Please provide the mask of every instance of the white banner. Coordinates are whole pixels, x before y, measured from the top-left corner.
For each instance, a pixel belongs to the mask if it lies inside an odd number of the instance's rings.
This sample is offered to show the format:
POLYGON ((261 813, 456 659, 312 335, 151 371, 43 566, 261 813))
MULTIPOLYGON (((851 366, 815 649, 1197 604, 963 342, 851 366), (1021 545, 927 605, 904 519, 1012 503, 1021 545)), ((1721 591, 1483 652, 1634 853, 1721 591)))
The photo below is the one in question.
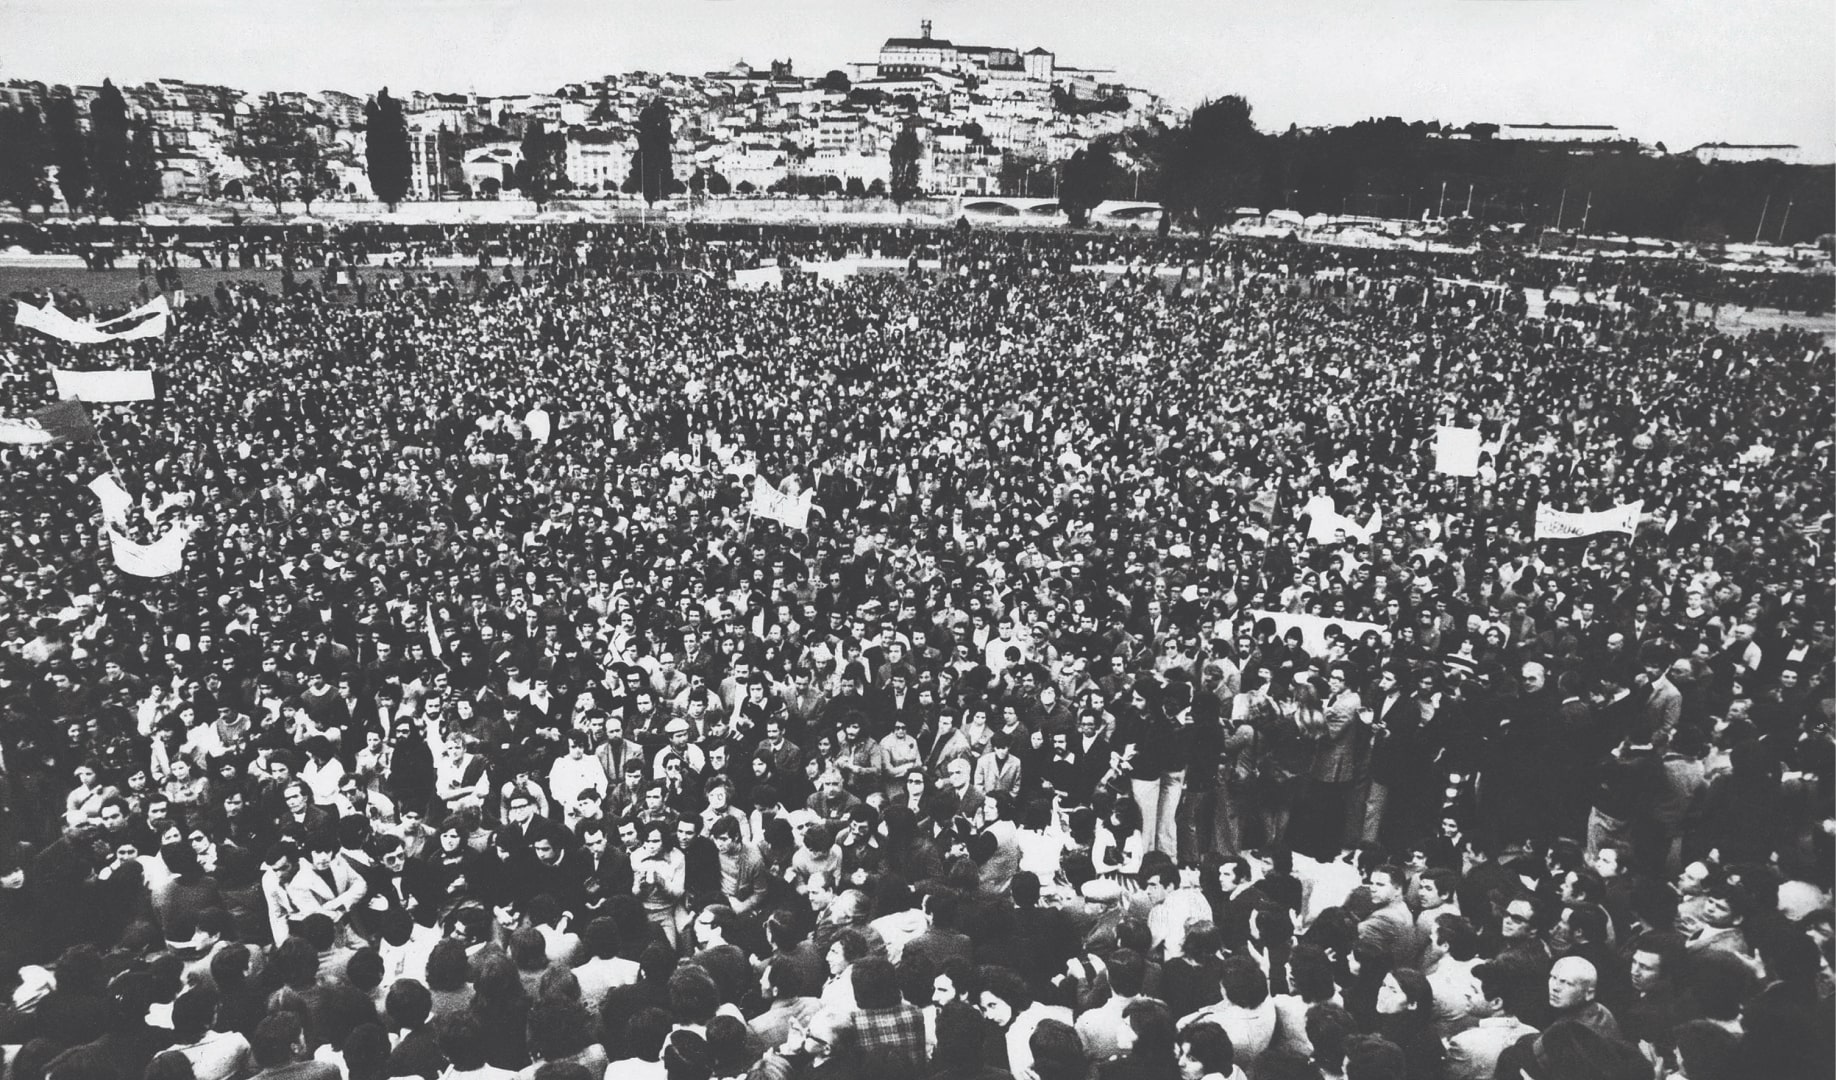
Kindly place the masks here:
POLYGON ((1634 536, 1644 503, 1641 500, 1603 511, 1589 512, 1563 512, 1541 504, 1536 510, 1534 539, 1539 540, 1550 539, 1561 540, 1577 538, 1607 532, 1622 532, 1630 536, 1634 536))
POLYGON ((1339 543, 1337 533, 1342 529, 1348 539, 1367 545, 1382 526, 1381 510, 1374 510, 1368 522, 1361 525, 1354 520, 1337 512, 1335 503, 1329 496, 1319 495, 1310 500, 1302 512, 1310 518, 1308 540, 1323 545, 1339 543))
POLYGON ((161 336, 168 330, 170 307, 162 297, 118 318, 97 324, 80 322, 69 317, 48 302, 42 309, 20 301, 17 306, 16 323, 73 344, 99 344, 161 336), (125 331, 111 332, 101 328, 148 316, 155 316, 125 331))
POLYGON ((18 445, 36 445, 52 442, 54 437, 34 421, 0 418, 0 443, 18 445))
POLYGON ((852 260, 834 260, 825 262, 806 262, 799 265, 803 272, 813 274, 820 280, 829 283, 839 282, 855 275, 859 269, 859 262, 852 260))
POLYGON ((782 287, 782 271, 777 265, 754 269, 736 270, 732 284, 734 288, 752 291, 782 287))
POLYGON ((814 490, 794 496, 783 493, 755 475, 753 486, 752 513, 756 516, 764 517, 794 529, 807 530, 809 516, 813 502, 814 490))
POLYGON ((110 402, 152 400, 155 396, 151 371, 118 371, 76 372, 53 368, 53 375, 59 398, 94 402, 110 402))
POLYGON ((1481 435, 1479 429, 1441 426, 1436 428, 1435 459, 1435 469, 1438 473, 1461 477, 1477 476, 1481 449, 1481 435))
POLYGON ((117 482, 112 475, 104 473, 95 478, 87 485, 100 501, 104 521, 117 530, 126 527, 128 511, 134 506, 134 500, 117 482))
POLYGON ((182 524, 173 527, 151 544, 139 544, 111 528, 109 532, 115 564, 124 573, 142 577, 165 577, 183 570, 185 550, 192 533, 191 525, 182 524))
POLYGON ((1368 631, 1376 631, 1384 642, 1388 643, 1390 635, 1387 627, 1379 624, 1304 614, 1275 612, 1256 610, 1249 613, 1257 623, 1266 618, 1274 621, 1278 637, 1285 637, 1290 629, 1299 628, 1302 634, 1304 646, 1311 655, 1317 657, 1324 653, 1327 645, 1327 632, 1330 627, 1338 627, 1349 641, 1355 642, 1368 631))

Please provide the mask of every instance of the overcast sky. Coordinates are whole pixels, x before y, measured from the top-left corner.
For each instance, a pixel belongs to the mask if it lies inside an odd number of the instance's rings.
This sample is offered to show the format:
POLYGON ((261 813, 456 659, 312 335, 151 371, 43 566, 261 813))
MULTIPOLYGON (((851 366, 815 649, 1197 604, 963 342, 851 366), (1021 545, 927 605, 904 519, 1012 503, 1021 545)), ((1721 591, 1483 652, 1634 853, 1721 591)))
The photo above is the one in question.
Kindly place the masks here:
POLYGON ((818 73, 851 60, 871 60, 888 35, 916 36, 921 18, 933 19, 935 36, 963 43, 1052 48, 1061 65, 1114 68, 1128 82, 1158 90, 1184 106, 1223 93, 1244 93, 1264 129, 1346 122, 1377 114, 1450 121, 1606 123, 1674 150, 1705 141, 1798 143, 1822 161, 1836 160, 1836 0, 928 0, 164 0, 0 0, 0 77, 63 82, 137 82, 168 76, 253 89, 430 90, 527 93, 634 68, 692 72, 789 56, 800 73, 818 73))

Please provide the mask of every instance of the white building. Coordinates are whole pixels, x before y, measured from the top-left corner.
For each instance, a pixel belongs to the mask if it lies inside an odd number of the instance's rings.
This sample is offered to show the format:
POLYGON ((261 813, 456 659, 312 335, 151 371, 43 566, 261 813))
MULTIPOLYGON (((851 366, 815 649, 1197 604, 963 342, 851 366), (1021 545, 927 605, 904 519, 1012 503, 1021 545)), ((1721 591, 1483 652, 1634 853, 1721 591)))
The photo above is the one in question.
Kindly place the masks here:
POLYGON ((1786 164, 1802 164, 1805 158, 1802 148, 1795 144, 1748 144, 1704 143, 1688 152, 1703 164, 1722 162, 1737 163, 1764 161, 1776 161, 1786 164))
POLYGON ((1540 124, 1501 124, 1495 138, 1503 140, 1556 143, 1601 143, 1619 140, 1623 137, 1615 125, 1575 124, 1540 124))
POLYGON ((570 137, 566 143, 565 171, 569 180, 577 187, 598 191, 617 191, 630 174, 633 153, 632 146, 621 139, 598 136, 582 139, 570 137))

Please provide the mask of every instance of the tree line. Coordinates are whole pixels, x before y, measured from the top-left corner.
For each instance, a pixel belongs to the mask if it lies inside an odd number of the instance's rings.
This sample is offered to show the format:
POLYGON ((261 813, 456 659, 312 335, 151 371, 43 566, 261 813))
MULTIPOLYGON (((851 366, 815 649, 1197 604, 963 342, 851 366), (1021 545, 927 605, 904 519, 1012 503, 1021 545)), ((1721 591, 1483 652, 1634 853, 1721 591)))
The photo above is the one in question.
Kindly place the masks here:
POLYGON ((1128 186, 1138 184, 1141 198, 1161 203, 1173 218, 1205 229, 1229 222, 1239 208, 1402 218, 1460 218, 1477 227, 1506 224, 1695 242, 1809 242, 1831 232, 1836 223, 1836 167, 1786 164, 1778 161, 1705 163, 1688 154, 1648 153, 1630 140, 1585 146, 1540 144, 1498 139, 1495 127, 1475 125, 1460 131, 1391 117, 1324 129, 1268 134, 1257 129, 1249 101, 1233 95, 1200 105, 1182 126, 1137 129, 1098 140, 1058 171, 1060 200, 1085 212, 1106 199, 1128 198, 1128 186), (1139 178, 1113 166, 1118 152, 1141 164, 1139 178))
POLYGON ((123 94, 107 79, 89 109, 89 128, 85 131, 77 101, 68 93, 49 96, 42 111, 34 104, 0 112, 0 198, 21 209, 50 203, 54 199, 53 185, 47 178, 47 167, 55 166, 56 192, 71 208, 120 218, 130 216, 160 196, 162 183, 151 123, 133 120, 123 94))

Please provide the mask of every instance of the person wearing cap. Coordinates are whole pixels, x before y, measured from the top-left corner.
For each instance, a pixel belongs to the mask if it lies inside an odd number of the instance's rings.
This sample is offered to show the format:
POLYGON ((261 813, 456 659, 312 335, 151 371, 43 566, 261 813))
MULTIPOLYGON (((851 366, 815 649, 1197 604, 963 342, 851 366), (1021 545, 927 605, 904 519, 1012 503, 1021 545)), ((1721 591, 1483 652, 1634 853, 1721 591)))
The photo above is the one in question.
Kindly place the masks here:
POLYGON ((666 761, 672 759, 682 762, 685 778, 691 775, 700 776, 706 769, 706 755, 702 748, 691 740, 695 727, 688 718, 678 716, 668 721, 663 728, 667 743, 652 755, 652 777, 658 780, 666 779, 666 761))

